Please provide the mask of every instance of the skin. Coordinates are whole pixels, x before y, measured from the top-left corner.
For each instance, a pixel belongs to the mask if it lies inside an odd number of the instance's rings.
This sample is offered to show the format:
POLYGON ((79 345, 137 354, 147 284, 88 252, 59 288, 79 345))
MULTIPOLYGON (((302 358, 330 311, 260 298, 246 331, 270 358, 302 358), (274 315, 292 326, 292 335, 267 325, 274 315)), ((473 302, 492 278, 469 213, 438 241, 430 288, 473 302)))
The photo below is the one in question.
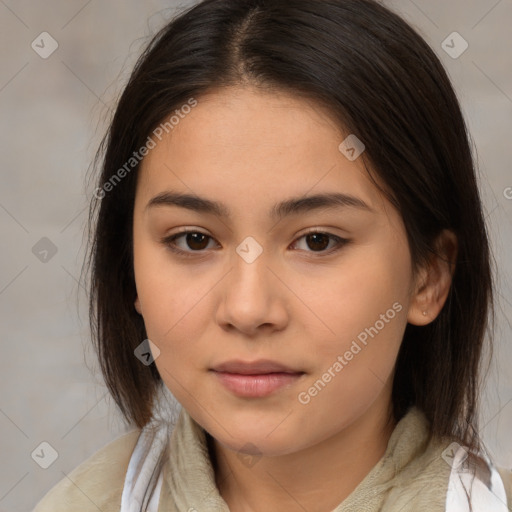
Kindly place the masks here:
MULTIPOLYGON (((148 337, 162 351, 155 362, 164 382, 191 416, 213 437, 213 465, 219 491, 232 511, 306 510, 322 512, 333 509, 351 493, 383 455, 395 423, 388 423, 394 366, 407 322, 423 326, 438 316, 448 293, 454 268, 437 257, 414 275, 402 218, 368 178, 361 157, 351 162, 337 148, 346 135, 327 112, 309 101, 286 94, 243 87, 217 90, 198 99, 198 105, 146 155, 139 173, 134 209, 134 263, 137 292, 135 307, 144 318, 148 337), (231 358, 252 361, 263 358, 275 360, 305 374, 292 384, 264 398, 242 398, 225 389, 210 368, 231 358), (316 210, 276 220, 267 215, 273 205, 288 198, 333 191, 354 195, 371 207, 372 211, 352 207, 316 210), (372 325, 397 302, 403 307, 308 404, 299 403, 298 394, 309 389, 350 347, 357 335, 372 325), (233 214, 229 219, 176 206, 145 207, 151 198, 167 190, 193 194, 224 203, 233 214), (188 258, 175 254, 160 240, 185 228, 208 235, 203 244, 188 244, 184 235, 173 243, 193 256, 188 258), (320 249, 304 234, 311 228, 350 240, 333 253, 337 241, 333 238, 320 249), (235 250, 247 236, 252 236, 264 251, 249 264, 235 250), (250 465, 241 457, 240 453, 254 456, 250 465)), ((439 251, 450 260, 455 256, 456 240, 446 231, 439 241, 439 251)))

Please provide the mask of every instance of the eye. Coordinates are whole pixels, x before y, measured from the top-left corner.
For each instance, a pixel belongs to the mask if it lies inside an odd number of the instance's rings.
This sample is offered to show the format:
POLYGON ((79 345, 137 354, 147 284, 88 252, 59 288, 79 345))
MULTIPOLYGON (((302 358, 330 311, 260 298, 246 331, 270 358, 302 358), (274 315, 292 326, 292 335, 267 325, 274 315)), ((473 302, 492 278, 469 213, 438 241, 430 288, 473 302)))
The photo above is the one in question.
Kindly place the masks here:
MULTIPOLYGON (((202 255, 208 247, 209 242, 215 239, 206 234, 199 231, 185 230, 164 238, 161 241, 168 249, 181 256, 190 257, 202 255), (177 243, 178 240, 182 240, 181 244, 177 243)), ((298 238, 291 246, 298 245, 299 241, 304 239, 306 248, 299 249, 308 252, 330 254, 340 249, 350 241, 327 232, 317 231, 312 230, 298 238), (334 246, 330 245, 333 241, 334 246)))
MULTIPOLYGON (((304 239, 305 243, 302 249, 308 252, 327 252, 329 254, 338 250, 349 242, 349 240, 340 237, 327 232, 317 231, 311 231, 296 239, 299 241, 304 239), (328 244, 333 241, 334 243, 334 248, 328 244), (331 249, 326 251, 327 248, 331 249)), ((299 243, 298 242, 294 242, 293 246, 299 243)))
POLYGON ((174 252, 184 256, 193 256, 193 252, 200 252, 207 248, 209 240, 213 240, 213 238, 199 231, 183 231, 164 238, 160 241, 174 252), (180 239, 183 239, 181 247, 175 242, 180 239))

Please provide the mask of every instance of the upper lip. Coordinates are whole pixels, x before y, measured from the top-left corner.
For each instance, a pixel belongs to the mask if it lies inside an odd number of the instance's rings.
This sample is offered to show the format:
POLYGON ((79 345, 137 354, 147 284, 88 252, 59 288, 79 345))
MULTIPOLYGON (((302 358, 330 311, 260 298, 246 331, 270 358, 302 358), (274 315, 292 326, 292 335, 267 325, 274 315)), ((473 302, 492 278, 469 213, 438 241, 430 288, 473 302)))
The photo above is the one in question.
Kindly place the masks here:
POLYGON ((259 360, 251 362, 246 362, 239 360, 231 360, 220 364, 212 368, 214 371, 237 374, 254 375, 273 373, 303 373, 303 372, 293 369, 275 361, 269 360, 259 360))

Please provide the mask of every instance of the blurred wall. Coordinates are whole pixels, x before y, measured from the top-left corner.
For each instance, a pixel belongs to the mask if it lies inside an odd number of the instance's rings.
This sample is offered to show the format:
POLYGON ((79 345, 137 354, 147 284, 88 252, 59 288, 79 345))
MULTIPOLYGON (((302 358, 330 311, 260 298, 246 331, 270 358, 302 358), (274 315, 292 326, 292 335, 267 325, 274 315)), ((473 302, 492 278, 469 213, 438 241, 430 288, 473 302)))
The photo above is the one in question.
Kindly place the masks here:
MULTIPOLYGON (((88 0, 31 2, 27 0, 0 0, 0 126, 1 134, 0 227, 3 241, 0 256, 0 318, 2 356, 0 360, 0 511, 20 512, 30 510, 46 491, 92 453, 126 430, 101 380, 89 341, 84 285, 79 281, 84 249, 88 197, 84 179, 105 125, 104 121, 147 38, 188 3, 158 0, 88 0), (41 468, 57 457, 47 469, 41 468)), ((481 187, 499 270, 498 323, 495 353, 483 399, 481 435, 500 464, 512 468, 512 357, 510 320, 512 311, 511 260, 505 256, 512 253, 512 173, 511 169, 512 97, 511 35, 512 7, 511 0, 395 0, 386 2, 419 30, 442 60, 455 85, 476 146, 481 173, 481 187)))

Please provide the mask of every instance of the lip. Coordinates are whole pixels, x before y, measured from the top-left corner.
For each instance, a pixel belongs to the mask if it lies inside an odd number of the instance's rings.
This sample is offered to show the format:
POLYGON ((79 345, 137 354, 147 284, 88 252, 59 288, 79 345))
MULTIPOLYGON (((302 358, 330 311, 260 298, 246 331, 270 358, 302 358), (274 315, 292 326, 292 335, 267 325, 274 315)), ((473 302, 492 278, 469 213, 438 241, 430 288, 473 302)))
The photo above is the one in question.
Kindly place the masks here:
POLYGON ((262 359, 251 362, 247 362, 240 360, 231 360, 220 364, 212 368, 213 371, 221 372, 245 375, 259 375, 273 373, 304 373, 298 370, 288 367, 278 362, 266 359, 262 359))
POLYGON ((262 360, 251 362, 245 362, 238 360, 233 360, 221 364, 212 369, 213 373, 223 386, 240 397, 255 398, 267 396, 283 388, 288 387, 300 379, 305 372, 295 370, 275 361, 266 360, 262 360))

